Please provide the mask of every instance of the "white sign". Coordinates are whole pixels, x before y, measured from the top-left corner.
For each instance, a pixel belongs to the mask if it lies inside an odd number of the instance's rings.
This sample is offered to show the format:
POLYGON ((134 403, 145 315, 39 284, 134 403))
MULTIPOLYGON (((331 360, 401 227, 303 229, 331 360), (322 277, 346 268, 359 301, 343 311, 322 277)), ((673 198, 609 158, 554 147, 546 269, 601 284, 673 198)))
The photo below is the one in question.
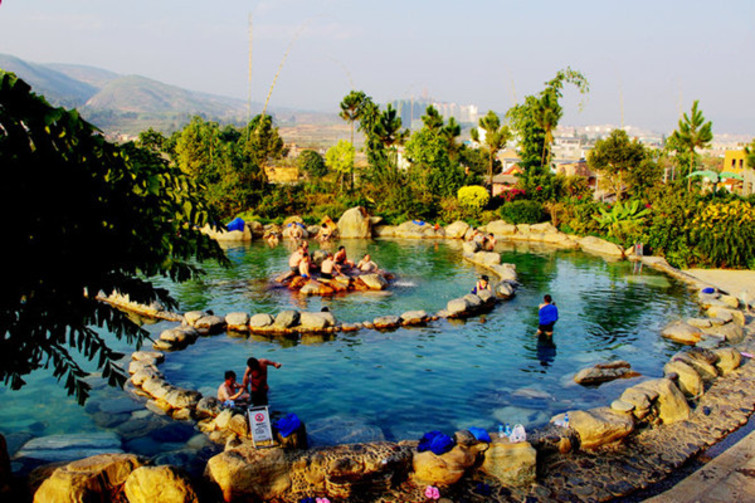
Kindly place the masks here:
POLYGON ((257 406, 248 408, 248 414, 250 429, 252 436, 253 444, 256 448, 258 442, 268 442, 273 440, 273 437, 270 422, 268 408, 267 406, 257 406))

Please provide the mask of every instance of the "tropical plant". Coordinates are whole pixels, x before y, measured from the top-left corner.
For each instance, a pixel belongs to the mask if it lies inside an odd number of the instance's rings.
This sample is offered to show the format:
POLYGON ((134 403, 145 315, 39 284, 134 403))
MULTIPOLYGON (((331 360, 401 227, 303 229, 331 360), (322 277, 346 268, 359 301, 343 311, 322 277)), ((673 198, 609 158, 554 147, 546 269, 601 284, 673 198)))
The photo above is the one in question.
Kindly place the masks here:
POLYGON ((633 200, 623 203, 618 201, 607 209, 600 207, 598 209, 598 213, 592 216, 598 223, 601 229, 605 230, 612 236, 617 237, 623 237, 628 228, 638 226, 650 212, 650 208, 642 207, 639 200, 633 200))
POLYGON ((473 128, 470 133, 472 140, 478 143, 484 143, 488 154, 488 185, 492 192, 493 176, 493 169, 496 158, 498 152, 505 147, 512 135, 510 129, 505 125, 502 126, 500 119, 491 109, 485 116, 479 119, 479 129, 473 128), (484 138, 480 139, 480 130, 484 131, 484 138))
POLYGON ((5 168, 0 208, 5 215, 14 215, 4 225, 5 240, 12 245, 5 250, 6 261, 23 274, 8 274, 0 294, 0 379, 15 390, 25 385, 24 376, 37 369, 52 369, 53 376, 64 383, 65 388, 83 403, 90 390, 82 360, 91 361, 111 385, 124 385, 126 374, 116 361, 123 357, 111 349, 100 330, 107 330, 138 348, 147 334, 123 313, 96 299, 97 293, 119 291, 139 303, 161 302, 168 308, 177 306, 166 290, 154 287, 146 278, 162 275, 179 282, 197 276, 201 271, 193 264, 195 260, 215 259, 227 263, 223 253, 216 243, 196 230, 215 218, 196 195, 200 191, 192 178, 169 166, 158 153, 129 144, 122 147, 109 143, 95 127, 80 118, 78 112, 51 107, 44 99, 33 94, 29 86, 12 74, 0 71, 0 164, 5 168))
POLYGON ((524 177, 528 176, 533 168, 538 168, 540 172, 550 167, 551 149, 553 141, 553 134, 563 113, 559 101, 563 94, 563 88, 565 84, 573 84, 581 94, 589 93, 589 84, 587 80, 582 74, 568 67, 559 71, 553 79, 547 82, 544 90, 537 96, 526 96, 524 102, 513 107, 506 113, 519 140, 520 154, 521 161, 519 165, 525 169, 524 177))
MULTIPOLYGON (((366 111, 365 106, 370 98, 362 91, 353 90, 341 101, 339 116, 350 124, 351 132, 350 140, 352 145, 354 145, 354 138, 355 122, 362 118, 366 111)), ((354 185, 353 165, 350 174, 350 187, 353 191, 354 185)))

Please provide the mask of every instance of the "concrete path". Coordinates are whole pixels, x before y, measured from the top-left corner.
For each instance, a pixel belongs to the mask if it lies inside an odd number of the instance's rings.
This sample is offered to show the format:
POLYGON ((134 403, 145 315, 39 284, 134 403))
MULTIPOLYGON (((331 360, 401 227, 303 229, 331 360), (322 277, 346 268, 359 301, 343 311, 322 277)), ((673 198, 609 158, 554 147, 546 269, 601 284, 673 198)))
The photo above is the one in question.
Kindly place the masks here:
POLYGON ((691 475, 660 495, 645 500, 646 503, 714 503, 751 502, 755 501, 755 430, 691 475))
POLYGON ((706 283, 710 284, 727 293, 743 300, 742 295, 748 296, 746 302, 751 306, 755 305, 755 270, 703 269, 691 269, 683 271, 706 283))

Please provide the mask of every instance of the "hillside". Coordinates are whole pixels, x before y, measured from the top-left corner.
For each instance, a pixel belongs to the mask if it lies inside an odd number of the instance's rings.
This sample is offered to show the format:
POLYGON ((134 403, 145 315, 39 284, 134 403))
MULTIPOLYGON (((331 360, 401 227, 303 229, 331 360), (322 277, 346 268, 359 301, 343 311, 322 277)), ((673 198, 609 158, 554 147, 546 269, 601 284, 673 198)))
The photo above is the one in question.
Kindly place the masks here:
POLYGON ((96 87, 88 83, 71 77, 46 65, 31 63, 9 55, 0 54, 0 68, 14 73, 31 85, 35 93, 44 95, 51 104, 70 108, 83 106, 87 101, 99 91, 96 87))
MULTIPOLYGON (((136 75, 125 76, 104 69, 82 65, 53 63, 49 64, 30 63, 13 56, 0 54, 0 68, 14 73, 29 83, 35 92, 45 96, 52 105, 78 109, 84 118, 97 126, 109 137, 118 139, 131 138, 150 127, 168 134, 182 127, 195 115, 223 123, 242 124, 247 118, 246 102, 242 100, 188 90, 136 75)), ((309 146, 329 145, 332 140, 345 136, 345 124, 335 115, 272 107, 267 112, 275 115, 286 141, 309 146)), ((251 114, 261 113, 261 104, 253 103, 251 114)))

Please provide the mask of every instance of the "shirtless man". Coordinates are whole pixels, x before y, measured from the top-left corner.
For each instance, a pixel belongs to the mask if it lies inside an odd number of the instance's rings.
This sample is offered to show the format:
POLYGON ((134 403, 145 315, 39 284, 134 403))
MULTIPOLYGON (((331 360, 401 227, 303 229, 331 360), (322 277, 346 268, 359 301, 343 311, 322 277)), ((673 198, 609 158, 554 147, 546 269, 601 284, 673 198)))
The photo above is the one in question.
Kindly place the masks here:
POLYGON ((371 256, 369 254, 365 254, 364 256, 357 265, 357 267, 361 272, 365 273, 378 272, 378 266, 375 262, 371 260, 371 256))
POLYGON ((242 387, 245 391, 249 385, 250 387, 252 404, 256 406, 264 405, 268 405, 268 396, 269 387, 267 381, 268 366, 272 366, 277 369, 281 367, 280 363, 265 359, 248 358, 247 362, 247 366, 242 383, 242 387))
POLYGON ((300 245, 289 258, 289 266, 292 272, 298 275, 300 263, 304 255, 303 247, 304 246, 300 245))
POLYGON ((334 259, 337 264, 342 267, 354 267, 354 262, 347 259, 347 256, 345 248, 342 244, 338 249, 335 255, 334 254, 334 259))
POLYGON ((325 258, 322 262, 320 268, 321 273, 321 277, 325 279, 333 279, 334 274, 340 274, 340 267, 336 264, 332 253, 328 252, 325 258))
POLYGON ((308 253, 304 253, 299 263, 298 271, 301 277, 307 279, 311 278, 311 271, 310 273, 311 265, 311 258, 308 253))
POLYGON ((233 407, 236 401, 242 402, 250 400, 250 396, 245 391, 245 386, 236 383, 236 375, 234 371, 230 370, 225 372, 225 381, 219 386, 217 394, 218 400, 225 406, 233 407))

